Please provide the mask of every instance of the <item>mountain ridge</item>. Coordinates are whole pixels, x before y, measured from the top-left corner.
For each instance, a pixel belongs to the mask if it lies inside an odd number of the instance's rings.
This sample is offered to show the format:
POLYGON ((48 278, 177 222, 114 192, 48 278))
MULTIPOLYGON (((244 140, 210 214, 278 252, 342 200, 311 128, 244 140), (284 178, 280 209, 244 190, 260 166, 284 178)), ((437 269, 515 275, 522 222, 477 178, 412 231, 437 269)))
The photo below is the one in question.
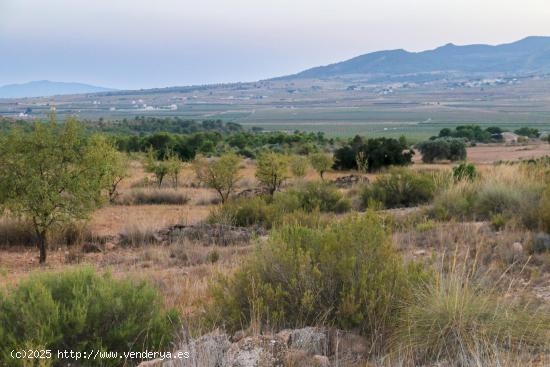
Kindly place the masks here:
POLYGON ((401 49, 378 51, 361 55, 341 62, 310 68, 295 74, 280 77, 275 79, 318 79, 358 75, 386 75, 391 76, 411 74, 427 74, 431 73, 454 74, 480 73, 509 74, 542 73, 550 73, 550 37, 542 36, 530 36, 515 42, 496 45, 474 44, 461 46, 450 43, 431 50, 412 52, 401 49))
POLYGON ((23 83, 15 84, 9 84, 0 86, 0 98, 20 98, 43 97, 48 97, 60 95, 106 92, 113 91, 117 90, 83 83, 73 82, 59 82, 47 80, 40 80, 23 83))

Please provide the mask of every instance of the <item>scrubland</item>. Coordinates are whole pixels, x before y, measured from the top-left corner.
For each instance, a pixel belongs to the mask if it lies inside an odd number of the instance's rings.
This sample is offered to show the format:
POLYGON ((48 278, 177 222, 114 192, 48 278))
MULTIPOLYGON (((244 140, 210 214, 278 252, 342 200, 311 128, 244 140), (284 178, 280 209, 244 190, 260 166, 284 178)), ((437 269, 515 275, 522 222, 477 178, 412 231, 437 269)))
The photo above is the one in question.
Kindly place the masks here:
MULTIPOLYGON (((256 177, 257 162, 245 159, 239 165, 239 177, 232 198, 222 205, 215 192, 198 181, 190 164, 181 169, 177 188, 168 181, 158 187, 139 161, 131 161, 129 175, 121 184, 118 200, 95 211, 89 221, 64 226, 51 235, 49 259, 44 266, 37 266, 36 239, 28 223, 7 217, 0 219, 0 293, 4 299, 0 311, 0 335, 14 345, 22 341, 29 347, 75 345, 81 348, 121 348, 122 339, 141 334, 129 326, 144 313, 151 317, 146 338, 131 340, 142 347, 173 349, 181 338, 199 336, 217 329, 230 333, 265 334, 307 326, 327 326, 359 334, 368 340, 368 352, 351 366, 488 366, 547 365, 550 342, 550 219, 549 161, 497 163, 481 153, 473 175, 452 174, 455 164, 415 164, 368 174, 329 171, 321 178, 310 168, 303 177, 287 177, 273 195, 255 190, 262 186, 256 177), (199 231, 216 229, 204 235, 213 238, 225 231, 244 231, 246 239, 223 246, 202 236, 189 236, 182 231, 162 232, 174 225, 199 231), (101 317, 114 304, 126 319, 115 336, 97 326, 110 321, 101 317), (352 174, 365 176, 367 181, 336 187, 334 179, 352 174), (64 321, 82 327, 71 341, 64 321), (34 317, 15 325, 17 309, 34 317), (48 313, 57 315, 57 321, 46 323, 48 313), (88 296, 83 282, 94 284, 88 296), (91 317, 75 317, 82 309, 91 317), (37 333, 28 332, 31 322, 37 333)), ((517 146, 506 149, 516 158, 517 146)))

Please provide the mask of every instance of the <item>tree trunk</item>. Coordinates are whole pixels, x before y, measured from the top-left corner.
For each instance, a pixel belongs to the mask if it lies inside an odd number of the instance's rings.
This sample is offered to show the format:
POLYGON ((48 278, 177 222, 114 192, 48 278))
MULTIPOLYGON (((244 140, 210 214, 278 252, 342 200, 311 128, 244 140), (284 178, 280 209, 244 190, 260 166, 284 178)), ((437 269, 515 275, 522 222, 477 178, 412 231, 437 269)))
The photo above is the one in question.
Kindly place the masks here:
POLYGON ((45 264, 46 260, 46 245, 47 247, 46 238, 46 233, 41 231, 38 235, 40 253, 39 262, 41 265, 45 264))

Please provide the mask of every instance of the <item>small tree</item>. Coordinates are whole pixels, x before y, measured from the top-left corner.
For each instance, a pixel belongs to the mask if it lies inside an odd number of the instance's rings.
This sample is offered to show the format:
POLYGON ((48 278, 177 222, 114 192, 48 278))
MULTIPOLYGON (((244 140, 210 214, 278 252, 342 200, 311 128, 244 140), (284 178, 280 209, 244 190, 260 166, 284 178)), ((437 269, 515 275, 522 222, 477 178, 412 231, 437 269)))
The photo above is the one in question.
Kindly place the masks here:
POLYGON ((86 218, 101 202, 101 191, 108 189, 104 173, 108 170, 102 158, 105 156, 105 146, 99 145, 96 140, 86 138, 83 130, 76 120, 71 118, 63 125, 58 125, 53 115, 50 124, 36 124, 28 134, 14 129, 0 143, 0 203, 13 215, 29 221, 32 225, 36 234, 40 251, 39 260, 41 264, 45 263, 46 257, 48 235, 54 227, 86 218))
POLYGON ((293 156, 290 161, 290 169, 294 177, 301 179, 302 178, 306 175, 309 163, 307 159, 305 157, 301 156, 293 156))
POLYGON ((210 159, 203 157, 197 157, 193 163, 193 168, 198 180, 216 191, 220 197, 222 204, 226 202, 233 191, 240 177, 238 173, 239 167, 241 160, 238 156, 233 153, 227 153, 216 159, 210 159))
POLYGON ((164 179, 170 172, 170 165, 165 161, 161 161, 156 159, 156 153, 152 147, 150 147, 147 152, 145 163, 145 171, 154 175, 159 188, 161 187, 164 179))
POLYGON ((166 162, 165 163, 168 167, 168 175, 172 181, 173 187, 177 188, 179 184, 179 177, 182 166, 182 162, 178 156, 172 153, 170 153, 167 158, 166 162))
POLYGON ((107 196, 110 203, 114 203, 119 195, 118 188, 120 182, 129 176, 128 168, 129 166, 129 160, 127 155, 116 150, 116 149, 104 136, 94 136, 92 139, 98 153, 101 157, 98 158, 103 162, 103 171, 100 176, 103 177, 107 192, 107 196))
POLYGON ((315 153, 310 155, 310 163, 314 170, 318 172, 322 180, 324 179, 323 174, 327 171, 331 169, 334 163, 334 159, 332 155, 327 154, 323 153, 315 153))
POLYGON ((270 195, 273 195, 281 186, 288 177, 289 159, 285 156, 277 153, 269 152, 261 155, 258 160, 257 163, 256 177, 261 184, 266 187, 270 195))

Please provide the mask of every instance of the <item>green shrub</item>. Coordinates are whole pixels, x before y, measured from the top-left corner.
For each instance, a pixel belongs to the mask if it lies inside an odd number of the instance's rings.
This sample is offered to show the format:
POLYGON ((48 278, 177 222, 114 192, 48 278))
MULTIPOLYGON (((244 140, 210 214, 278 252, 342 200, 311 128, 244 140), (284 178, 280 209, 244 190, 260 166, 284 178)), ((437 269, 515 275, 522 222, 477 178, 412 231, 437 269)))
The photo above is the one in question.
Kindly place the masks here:
POLYGON ((419 173, 406 169, 392 169, 389 174, 382 175, 373 183, 365 186, 361 193, 361 200, 363 207, 368 207, 369 201, 376 201, 380 202, 387 208, 407 207, 425 203, 432 199, 435 189, 435 185, 430 175, 423 173, 419 173))
POLYGON ((329 212, 342 213, 351 210, 351 201, 345 197, 338 189, 329 183, 319 182, 308 182, 299 187, 277 195, 274 201, 276 205, 282 206, 286 206, 288 212, 295 210, 291 205, 298 205, 298 208, 307 212, 311 212, 318 208, 322 212, 329 212))
POLYGON ((208 219, 209 223, 219 223, 243 227, 252 226, 259 226, 270 229, 274 222, 282 215, 275 206, 269 203, 264 197, 259 196, 250 198, 241 198, 228 201, 225 205, 217 207, 210 212, 208 219))
POLYGON ((474 180, 478 175, 475 165, 465 162, 463 162, 458 165, 454 167, 453 168, 452 172, 454 179, 458 181, 463 180, 474 180))
POLYGON ((453 218, 463 220, 471 218, 473 215, 473 207, 475 199, 475 193, 473 185, 464 182, 451 186, 437 194, 434 199, 432 211, 435 217, 444 220, 448 220, 453 218))
POLYGON ((405 266, 380 219, 371 211, 362 216, 352 215, 325 227, 309 228, 299 225, 286 225, 273 232, 269 242, 261 244, 250 258, 231 276, 220 276, 212 286, 213 303, 209 316, 234 331, 253 322, 275 328, 296 327, 320 323, 334 325, 340 328, 360 330, 364 335, 382 337, 394 322, 401 303, 411 296, 411 284, 426 276, 417 265, 405 266))
POLYGON ((275 193, 274 198, 258 196, 258 197, 230 200, 223 206, 218 207, 211 211, 207 221, 211 223, 221 223, 238 226, 260 226, 269 229, 275 225, 282 223, 285 215, 296 212, 310 213, 315 211, 341 213, 349 211, 351 207, 351 202, 333 186, 327 183, 317 182, 309 182, 297 188, 281 193, 275 193))
MULTIPOLYGON (((92 350, 112 351, 120 352, 150 350, 164 350, 169 347, 176 329, 179 325, 179 318, 174 310, 164 310, 160 296, 148 283, 129 280, 116 280, 107 275, 98 276, 91 267, 62 273, 37 273, 0 296, 0 365, 19 366, 28 365, 28 360, 15 360, 10 357, 10 350, 32 349, 71 350, 78 352, 88 352, 92 350)), ((120 360, 87 360, 85 365, 108 366, 120 366, 120 360)))
POLYGON ((508 220, 506 216, 500 213, 496 214, 494 214, 491 218, 491 225, 494 230, 499 231, 503 229, 505 227, 508 220))
POLYGON ((539 227, 542 208, 540 203, 543 189, 544 178, 535 168, 524 169, 520 166, 498 166, 476 181, 459 181, 438 193, 434 199, 433 212, 439 219, 449 219, 454 218, 462 220, 491 220, 496 214, 514 220, 528 228, 533 229, 539 227))

